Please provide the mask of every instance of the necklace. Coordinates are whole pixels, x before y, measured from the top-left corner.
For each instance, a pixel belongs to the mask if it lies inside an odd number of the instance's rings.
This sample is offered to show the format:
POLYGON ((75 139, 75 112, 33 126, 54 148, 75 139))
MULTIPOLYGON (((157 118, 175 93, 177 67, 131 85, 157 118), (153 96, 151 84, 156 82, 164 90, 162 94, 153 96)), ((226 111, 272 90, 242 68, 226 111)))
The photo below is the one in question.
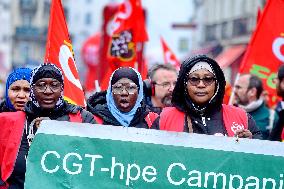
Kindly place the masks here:
POLYGON ((34 138, 34 136, 35 136, 33 127, 34 127, 35 120, 34 119, 28 127, 27 120, 26 118, 25 129, 26 131, 27 139, 29 146, 30 146, 34 138))

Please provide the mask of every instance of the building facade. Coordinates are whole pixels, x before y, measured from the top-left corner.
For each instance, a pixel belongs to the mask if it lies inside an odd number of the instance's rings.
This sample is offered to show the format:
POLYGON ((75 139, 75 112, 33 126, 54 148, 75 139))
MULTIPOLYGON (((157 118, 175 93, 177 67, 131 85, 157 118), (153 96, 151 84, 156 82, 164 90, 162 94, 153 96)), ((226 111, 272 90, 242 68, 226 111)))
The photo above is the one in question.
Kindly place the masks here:
POLYGON ((11 23, 10 25, 11 21, 10 1, 8 0, 0 0, 0 21, 1 25, 0 40, 0 100, 3 96, 5 87, 4 83, 8 74, 11 69, 11 23))
POLYGON ((225 72, 226 78, 228 82, 232 83, 234 80, 247 45, 255 28, 257 20, 258 10, 263 8, 265 4, 265 0, 194 0, 195 8, 195 22, 199 24, 194 33, 193 49, 201 49, 201 51, 215 58, 221 66, 225 72))
MULTIPOLYGON (((51 0, 12 0, 11 6, 12 32, 12 59, 13 67, 34 67, 44 62, 45 49, 48 27, 50 10, 50 6, 51 0)), ((69 0, 62 0, 63 5, 68 4, 69 0)), ((68 10, 65 8, 65 14, 68 14, 68 10)))

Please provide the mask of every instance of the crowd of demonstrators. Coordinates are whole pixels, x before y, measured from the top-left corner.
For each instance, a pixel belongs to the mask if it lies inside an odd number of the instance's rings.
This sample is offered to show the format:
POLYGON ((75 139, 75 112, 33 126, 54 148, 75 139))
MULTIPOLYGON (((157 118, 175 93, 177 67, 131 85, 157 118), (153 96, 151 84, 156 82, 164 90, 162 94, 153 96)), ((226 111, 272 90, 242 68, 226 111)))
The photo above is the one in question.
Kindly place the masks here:
MULTIPOLYGON (((185 60, 182 65, 178 77, 176 68, 168 64, 162 65, 155 65, 149 70, 151 96, 145 97, 144 85, 140 73, 133 68, 125 67, 119 68, 112 73, 107 91, 97 92, 87 100, 87 110, 79 106, 70 104, 63 99, 64 79, 61 70, 53 64, 43 64, 33 70, 23 68, 17 69, 8 76, 6 87, 6 96, 1 105, 0 119, 3 125, 9 125, 9 127, 0 126, 0 165, 1 169, 0 176, 0 188, 23 189, 26 169, 26 158, 32 141, 42 120, 47 119, 54 120, 108 125, 152 129, 159 129, 169 131, 195 133, 220 136, 237 136, 241 138, 261 139, 264 134, 264 140, 268 138, 269 110, 261 98, 262 86, 260 78, 250 75, 242 75, 236 87, 236 99, 238 107, 223 104, 226 83, 223 71, 216 61, 204 55, 200 55, 185 60)), ((279 141, 284 140, 284 65, 279 69, 277 81, 277 94, 282 97, 282 101, 278 104, 276 113, 278 117, 268 139, 279 141)))
POLYGON ((105 125, 123 126, 128 127, 147 128, 151 127, 155 119, 158 115, 147 108, 144 102, 143 83, 140 73, 135 70, 135 69, 127 67, 121 67, 113 72, 111 77, 107 91, 99 92, 96 93, 88 99, 87 104, 87 110, 94 114, 96 121, 105 125))
POLYGON ((238 137, 262 139, 261 134, 254 121, 253 118, 242 109, 237 107, 222 104, 226 83, 224 74, 220 67, 216 61, 206 56, 195 56, 195 57, 185 60, 182 65, 178 77, 176 87, 174 88, 172 101, 173 107, 164 108, 159 119, 159 127, 161 130, 185 132, 224 136, 231 136, 238 135, 238 137))
POLYGON ((21 110, 23 110, 25 105, 29 99, 30 90, 30 86, 29 81, 30 81, 31 73, 32 70, 28 68, 17 68, 9 74, 6 83, 5 95, 5 99, 1 102, 0 107, 0 112, 11 112, 21 110))
POLYGON ((284 142, 284 65, 282 65, 279 69, 278 71, 276 85, 277 95, 282 98, 282 101, 279 102, 276 107, 276 114, 277 114, 279 118, 274 128, 272 130, 269 139, 275 141, 280 141, 284 142))
POLYGON ((159 114, 162 110, 165 107, 172 106, 171 102, 173 90, 175 86, 177 79, 177 71, 175 67, 173 65, 169 64, 155 64, 149 69, 148 76, 149 80, 148 89, 148 91, 149 89, 151 94, 146 98, 146 103, 149 108, 153 111, 159 114))
POLYGON ((33 70, 30 82, 31 88, 30 96, 31 100, 27 102, 24 111, 4 113, 0 114, 0 118, 11 122, 10 127, 1 127, 1 134, 6 138, 1 138, 1 146, 0 157, 6 157, 5 161, 1 161, 1 184, 4 185, 8 184, 11 189, 13 188, 20 189, 24 188, 24 184, 26 168, 26 159, 32 139, 36 132, 41 120, 48 119, 62 121, 68 121, 90 123, 96 123, 92 114, 89 112, 78 106, 69 104, 63 99, 64 81, 63 76, 59 68, 52 64, 43 64, 33 70))
POLYGON ((237 106, 242 108, 252 116, 256 123, 256 124, 262 133, 263 139, 268 139, 271 130, 275 125, 278 119, 278 115, 274 113, 275 111, 266 106, 266 104, 264 100, 261 96, 263 92, 263 87, 262 80, 258 77, 254 75, 248 74, 244 74, 239 77, 239 78, 235 86, 235 101, 237 106))

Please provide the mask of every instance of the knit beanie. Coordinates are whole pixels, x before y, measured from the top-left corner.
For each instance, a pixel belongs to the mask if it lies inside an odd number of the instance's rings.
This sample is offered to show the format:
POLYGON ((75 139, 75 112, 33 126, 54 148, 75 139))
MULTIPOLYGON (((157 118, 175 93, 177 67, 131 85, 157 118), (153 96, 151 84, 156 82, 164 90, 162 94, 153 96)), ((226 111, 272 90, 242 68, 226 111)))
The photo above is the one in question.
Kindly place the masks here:
POLYGON ((131 80, 132 81, 139 87, 140 87, 139 85, 139 81, 138 77, 136 73, 132 68, 128 67, 122 67, 118 69, 114 72, 112 79, 111 77, 111 85, 115 84, 116 82, 122 78, 126 78, 131 80))

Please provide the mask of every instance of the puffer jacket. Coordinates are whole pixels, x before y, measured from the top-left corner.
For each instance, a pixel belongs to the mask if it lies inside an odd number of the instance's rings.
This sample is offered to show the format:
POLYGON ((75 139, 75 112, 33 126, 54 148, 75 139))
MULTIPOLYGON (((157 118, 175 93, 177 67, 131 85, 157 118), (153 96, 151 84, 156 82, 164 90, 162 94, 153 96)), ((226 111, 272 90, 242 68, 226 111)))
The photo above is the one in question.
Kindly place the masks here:
MULTIPOLYGON (((107 106, 106 95, 106 91, 102 91, 104 92, 98 92, 93 95, 88 99, 87 104, 87 110, 89 111, 96 116, 102 119, 103 123, 102 124, 106 125, 121 126, 121 125, 112 114, 109 110, 107 106)), ((145 117, 149 114, 150 110, 146 108, 146 107, 142 101, 142 107, 138 108, 129 126, 129 127, 144 128, 149 128, 149 127, 145 119, 145 117)), ((154 129, 156 128, 150 127, 154 129)))
POLYGON ((85 123, 90 123, 94 124, 96 123, 92 114, 81 107, 76 105, 70 104, 66 101, 64 101, 63 105, 58 109, 52 110, 54 111, 49 111, 49 112, 36 107, 30 100, 26 105, 25 110, 27 117, 28 124, 30 124, 35 118, 40 117, 48 117, 52 120, 63 121, 70 121, 69 113, 70 114, 77 114, 79 110, 81 112, 82 122, 85 123))

